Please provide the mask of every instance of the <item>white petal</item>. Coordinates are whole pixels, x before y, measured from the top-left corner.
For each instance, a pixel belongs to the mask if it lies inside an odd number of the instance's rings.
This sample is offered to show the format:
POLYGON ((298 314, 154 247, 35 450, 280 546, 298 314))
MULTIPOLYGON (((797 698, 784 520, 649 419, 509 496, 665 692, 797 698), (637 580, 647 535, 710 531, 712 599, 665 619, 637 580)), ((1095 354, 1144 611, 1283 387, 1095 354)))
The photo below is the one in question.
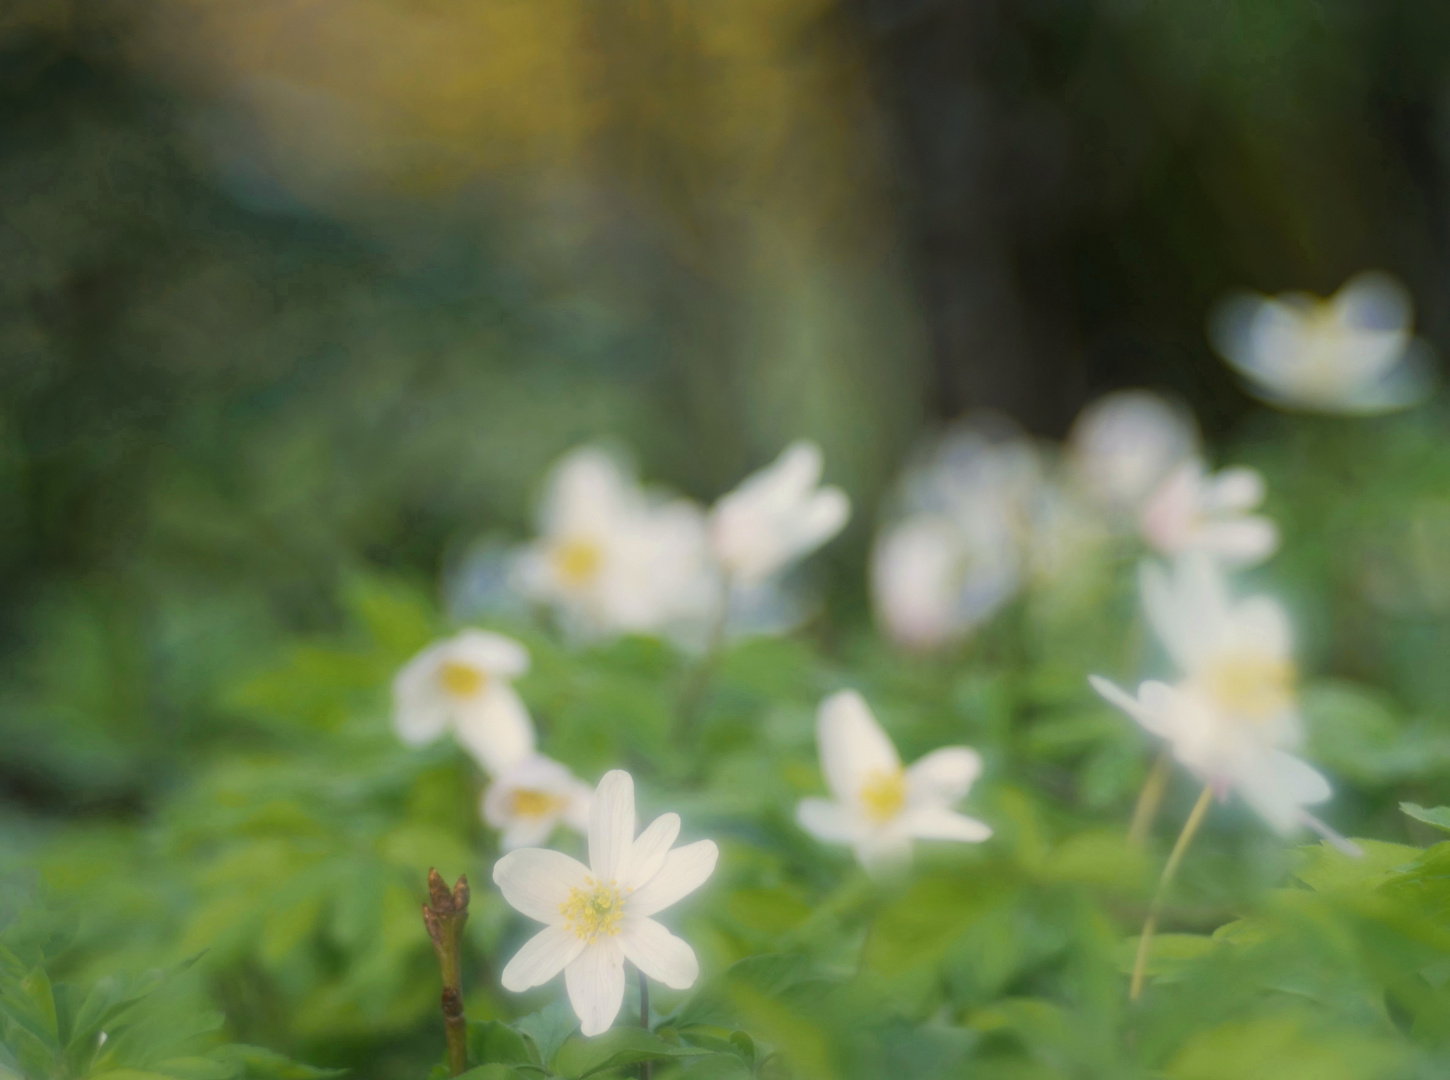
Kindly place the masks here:
POLYGON ((679 814, 667 813, 660 816, 635 839, 630 853, 627 877, 621 881, 625 887, 634 888, 646 883, 657 874, 663 865, 666 855, 678 836, 681 824, 679 814))
POLYGON ((876 831, 856 842, 855 851, 858 861, 871 877, 882 879, 903 871, 911 861, 912 847, 910 837, 899 831, 876 831))
POLYGON ((942 804, 954 803, 964 797, 982 771, 982 758, 975 750, 965 747, 944 747, 925 755, 906 771, 910 799, 942 804))
POLYGON ((714 870, 719 854, 717 846, 711 840, 703 840, 669 851, 659 872, 645 884, 639 887, 626 899, 626 911, 633 916, 649 916, 675 903, 703 884, 714 870))
POLYGON ((587 1037, 600 1034, 611 1026, 621 1008, 624 991, 624 956, 616 937, 601 936, 590 944, 565 968, 566 986, 571 1003, 581 1023, 581 1033, 587 1037))
POLYGON ((1325 840, 1342 853, 1352 857, 1362 857, 1364 853, 1362 848, 1341 834, 1313 815, 1303 811, 1301 815, 1302 822, 1318 834, 1325 840))
POLYGON ((623 924, 620 939, 625 957, 645 975, 673 989, 686 989, 693 985, 699 974, 698 960, 690 946, 651 918, 626 918, 623 924))
POLYGON ((1410 294, 1400 282, 1382 271, 1367 271, 1357 275, 1345 283, 1332 300, 1344 325, 1357 329, 1385 332, 1398 332, 1408 330, 1411 324, 1413 304, 1410 294))
POLYGON ((512 851, 522 848, 536 848, 545 843, 559 822, 557 816, 550 815, 541 817, 518 818, 502 826, 500 842, 503 851, 512 851))
POLYGON ((1248 748, 1231 763, 1231 782, 1240 795, 1278 832, 1286 833, 1304 822, 1303 805, 1321 802, 1329 798, 1331 793, 1328 783, 1319 773, 1302 761, 1282 751, 1265 751, 1248 748))
POLYGON ((862 696, 854 690, 845 690, 828 697, 820 706, 817 722, 817 736, 822 768, 831 791, 842 801, 852 805, 858 799, 863 782, 874 773, 893 773, 900 769, 900 760, 894 746, 874 718, 862 696))
POLYGON ((851 507, 850 499, 842 489, 833 486, 822 488, 811 498, 802 515, 796 549, 797 554, 805 554, 814 550, 836 535, 849 520, 851 507))
POLYGON ((992 829, 984 823, 977 820, 944 808, 932 807, 923 807, 905 811, 896 825, 902 831, 915 838, 972 842, 981 842, 992 836, 992 829))
POLYGON ((491 775, 500 776, 532 756, 535 750, 535 732, 526 707, 512 687, 504 682, 492 681, 477 699, 457 707, 456 737, 473 758, 491 775))
POLYGON ((1207 523, 1200 528, 1193 545, 1228 562, 1242 566, 1257 564, 1272 555, 1279 548, 1279 533, 1276 525, 1267 518, 1253 516, 1207 523))
POLYGON ((507 853, 495 863, 492 876, 508 903, 523 914, 542 922, 553 924, 564 921, 558 907, 566 900, 571 889, 584 887, 590 870, 574 859, 561 853, 545 849, 530 848, 507 853))
POLYGON ((393 720, 395 732, 404 743, 411 746, 420 746, 436 740, 448 728, 449 704, 438 695, 431 694, 409 701, 398 701, 395 705, 393 720))
POLYGON ((1139 689, 1139 696, 1135 698, 1110 681, 1092 674, 1089 681, 1094 690, 1112 704, 1121 709, 1147 730, 1160 735, 1164 734, 1169 719, 1166 712, 1173 699, 1172 689, 1163 684, 1150 682, 1142 684, 1139 689))
POLYGON ((1326 801, 1332 797, 1332 790, 1326 778, 1303 760, 1283 751, 1275 751, 1270 754, 1269 762, 1277 783, 1299 805, 1312 805, 1326 801))
POLYGON ((1234 467, 1221 470, 1210 479, 1204 492, 1203 509, 1209 512, 1219 512, 1231 510, 1250 510, 1262 503, 1266 494, 1266 485, 1263 477, 1257 470, 1247 467, 1234 467))
POLYGON ((430 646, 419 653, 400 670, 393 681, 394 727, 401 740, 410 745, 421 745, 437 739, 447 728, 449 717, 449 703, 436 686, 438 666, 446 652, 447 642, 441 642, 430 646))
POLYGON ((505 989, 515 992, 523 992, 552 978, 578 957, 585 947, 586 941, 565 926, 549 926, 531 938, 507 964, 501 975, 501 982, 505 989))
POLYGON ((529 655, 527 649, 514 639, 496 633, 468 628, 457 635, 447 643, 451 657, 469 664, 488 674, 506 680, 513 679, 526 673, 529 667, 529 655))
POLYGON ((594 874, 601 882, 617 882, 624 880, 635 834, 635 804, 633 779, 627 771, 613 769, 602 778, 594 798, 588 835, 590 862, 594 874))
POLYGON ((796 816, 799 826, 817 839, 827 843, 855 843, 863 830, 857 817, 849 808, 838 802, 819 798, 805 798, 798 803, 796 816))

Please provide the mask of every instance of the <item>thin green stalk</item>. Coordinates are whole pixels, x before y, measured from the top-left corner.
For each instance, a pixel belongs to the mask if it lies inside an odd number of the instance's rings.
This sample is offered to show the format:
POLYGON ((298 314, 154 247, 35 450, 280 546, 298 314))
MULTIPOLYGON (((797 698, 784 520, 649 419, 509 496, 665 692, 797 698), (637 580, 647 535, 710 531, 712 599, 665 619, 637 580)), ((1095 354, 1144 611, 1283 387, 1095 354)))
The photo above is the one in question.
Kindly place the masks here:
POLYGON ((1143 846, 1160 807, 1171 772, 1172 764, 1172 753, 1166 746, 1157 757, 1148 774, 1135 806, 1128 835, 1130 843, 1137 848, 1143 846))
MULTIPOLYGON (((639 1009, 641 1026, 646 1032, 650 1032, 648 980, 643 971, 637 970, 639 989, 639 1009)), ((640 1065, 640 1080, 652 1080, 652 1061, 643 1061, 640 1065)))
POLYGON ((1211 785, 1205 787, 1184 825, 1159 879, 1140 938, 1130 984, 1130 1000, 1135 1001, 1141 996, 1153 937, 1161 910, 1166 900, 1167 894, 1189 845, 1205 817, 1213 797, 1213 789, 1211 785))

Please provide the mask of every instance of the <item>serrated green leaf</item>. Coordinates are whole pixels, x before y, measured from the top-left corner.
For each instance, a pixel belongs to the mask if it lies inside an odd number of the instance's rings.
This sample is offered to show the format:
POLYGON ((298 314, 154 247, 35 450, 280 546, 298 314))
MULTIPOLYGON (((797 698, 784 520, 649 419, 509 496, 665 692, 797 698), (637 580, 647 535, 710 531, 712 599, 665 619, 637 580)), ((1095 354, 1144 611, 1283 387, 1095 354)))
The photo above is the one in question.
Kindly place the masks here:
POLYGON ((570 1006, 565 1002, 560 1001, 552 1004, 540 1011, 516 1021, 513 1026, 532 1041, 539 1054, 539 1063, 552 1070, 559 1049, 578 1027, 578 1021, 570 1006))
POLYGON ((1413 803, 1403 802, 1399 804, 1402 812, 1415 819, 1450 833, 1450 807, 1425 808, 1413 803))
POLYGON ((701 1057, 710 1052, 697 1048, 669 1042, 641 1028, 617 1027, 594 1038, 574 1037, 564 1044, 555 1060, 555 1071, 568 1080, 580 1080, 606 1070, 647 1061, 701 1057))

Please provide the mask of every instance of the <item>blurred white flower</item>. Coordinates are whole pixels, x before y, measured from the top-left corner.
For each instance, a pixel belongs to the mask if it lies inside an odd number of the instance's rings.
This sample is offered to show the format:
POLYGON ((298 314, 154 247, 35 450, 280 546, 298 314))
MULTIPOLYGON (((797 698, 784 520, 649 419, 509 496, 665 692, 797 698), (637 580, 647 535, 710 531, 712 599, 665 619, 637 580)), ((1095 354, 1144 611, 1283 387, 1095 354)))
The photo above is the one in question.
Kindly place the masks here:
POLYGON ((505 854, 494 866, 493 878, 510 906, 546 926, 524 945, 503 970, 500 982, 509 991, 523 992, 564 972, 568 995, 586 1037, 607 1031, 619 1012, 624 994, 624 960, 632 962, 643 974, 677 990, 690 987, 698 976, 698 962, 691 947, 651 917, 699 887, 712 873, 719 855, 716 845, 707 839, 671 850, 680 828, 680 818, 671 812, 660 816, 637 837, 633 780, 627 772, 615 770, 606 774, 595 792, 588 831, 589 867, 561 853, 529 847, 505 854))
POLYGON ((1085 496, 1111 514, 1133 520, 1144 502, 1173 468, 1198 453, 1198 431, 1190 412, 1145 389, 1111 392, 1086 406, 1075 421, 1066 441, 1069 469, 1085 496))
POLYGON ((960 523, 940 514, 922 513, 888 527, 878 538, 871 556, 871 593, 876 614, 886 634, 899 644, 914 649, 932 649, 967 635, 997 611, 1018 590, 1021 562, 1015 539, 999 519, 989 516, 960 523))
POLYGON ((1167 740, 1175 757, 1222 799, 1235 790, 1277 831, 1284 832, 1305 824, 1349 851, 1352 846, 1303 808, 1329 799, 1329 783, 1309 765, 1286 751, 1300 744, 1304 731, 1297 703, 1288 619, 1282 607, 1266 595, 1233 600, 1218 562, 1199 554, 1179 559, 1170 575, 1157 566, 1145 566, 1142 582, 1147 618, 1182 677, 1172 685, 1158 681, 1143 682, 1134 696, 1098 676, 1089 677, 1094 689, 1152 733, 1167 740))
POLYGON ((900 492, 902 515, 879 534, 870 560, 871 592, 877 617, 890 638, 910 648, 933 648, 969 634, 1017 592, 1027 568, 1037 504, 1043 489, 1043 469, 1037 449, 1012 424, 994 417, 975 419, 955 429, 933 447, 925 460, 905 473, 900 492))
POLYGON ((797 819, 802 828, 823 842, 851 844, 860 863, 871 873, 883 873, 909 860, 914 839, 981 842, 993 834, 988 825, 955 812, 951 807, 965 797, 983 767, 978 753, 966 747, 946 747, 930 753, 908 768, 903 768, 895 747, 874 718, 860 693, 844 690, 826 699, 818 710, 817 735, 822 771, 835 799, 807 798, 798 803, 797 819))
POLYGON ((823 470, 823 456, 818 444, 804 440, 793 443, 769 466, 748 477, 742 484, 719 500, 709 515, 709 536, 714 555, 732 583, 755 586, 793 561, 816 550, 842 530, 850 514, 850 500, 840 488, 819 486, 823 470))
POLYGON ((521 760, 497 778, 482 796, 481 810, 484 820, 502 834, 501 843, 505 850, 544 844, 560 822, 581 833, 587 833, 592 790, 560 763, 543 755, 536 754, 521 760))
POLYGON ((1253 394, 1277 406, 1329 413, 1374 413, 1406 407, 1424 398, 1432 389, 1435 372, 1428 345, 1412 336, 1412 297, 1398 281, 1383 272, 1364 272, 1349 281, 1327 301, 1299 292, 1272 297, 1238 293, 1221 304, 1210 321, 1210 338, 1217 351, 1246 379, 1253 394))
POLYGON ((494 633, 470 629, 426 648, 401 669, 393 681, 394 727, 400 738, 409 745, 422 745, 438 738, 451 727, 459 743, 492 775, 499 775, 534 752, 535 734, 528 712, 510 683, 529 669, 529 654, 516 640, 494 633))
POLYGON ((1246 467, 1227 468, 1211 475, 1197 458, 1184 461, 1166 477, 1143 505, 1139 524, 1144 539, 1158 552, 1172 556, 1195 551, 1208 554, 1234 565, 1251 565, 1271 556, 1279 544, 1278 530, 1270 519, 1249 513, 1263 502, 1266 492, 1264 480, 1257 471, 1246 467))
POLYGON ((530 598, 556 607, 568 632, 587 639, 625 633, 677 633, 706 618, 718 595, 715 572, 709 560, 704 512, 690 500, 653 498, 606 453, 587 446, 569 453, 554 469, 547 484, 540 520, 541 537, 524 552, 517 567, 520 586, 530 598))

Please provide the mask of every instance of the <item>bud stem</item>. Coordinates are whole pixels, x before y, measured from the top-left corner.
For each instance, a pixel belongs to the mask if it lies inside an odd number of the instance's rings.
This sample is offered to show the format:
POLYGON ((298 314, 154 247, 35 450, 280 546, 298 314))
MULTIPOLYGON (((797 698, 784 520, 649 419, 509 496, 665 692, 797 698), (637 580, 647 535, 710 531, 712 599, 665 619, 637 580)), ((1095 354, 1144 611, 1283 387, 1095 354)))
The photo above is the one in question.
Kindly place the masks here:
POLYGON ((1130 1000, 1135 1001, 1141 996, 1153 937, 1166 896, 1188 847, 1206 815, 1213 798, 1213 787, 1209 784, 1204 789, 1185 823, 1165 865, 1154 893, 1139 942, 1130 984, 1130 1000))
POLYGON ((467 1070, 467 1031, 462 999, 461 972, 462 932, 467 920, 470 892, 466 877, 460 877, 451 892, 436 869, 430 869, 428 880, 430 903, 423 905, 423 919, 439 962, 442 984, 440 1003, 445 1025, 450 1073, 456 1077, 467 1070))

